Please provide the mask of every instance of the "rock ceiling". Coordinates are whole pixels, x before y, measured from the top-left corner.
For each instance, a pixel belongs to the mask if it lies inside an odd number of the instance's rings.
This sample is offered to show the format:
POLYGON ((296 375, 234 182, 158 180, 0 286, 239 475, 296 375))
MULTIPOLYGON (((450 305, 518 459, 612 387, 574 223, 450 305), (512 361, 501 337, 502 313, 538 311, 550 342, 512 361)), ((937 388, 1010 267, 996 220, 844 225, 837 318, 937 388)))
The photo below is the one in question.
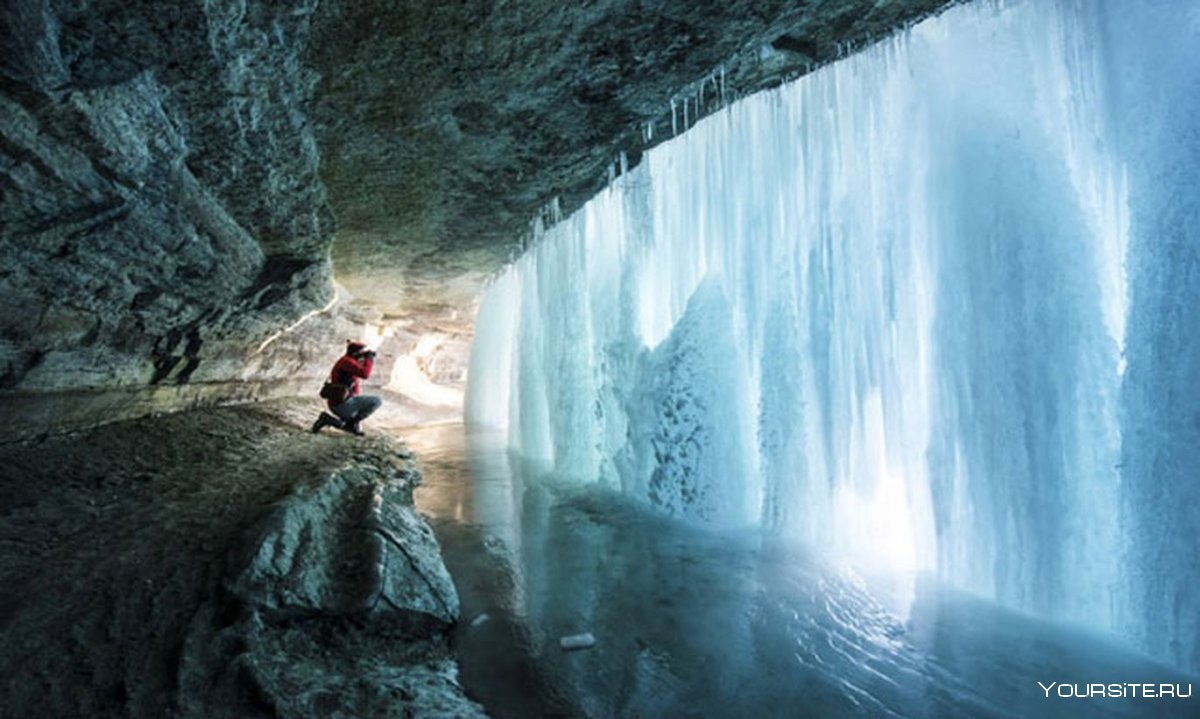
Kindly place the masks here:
POLYGON ((337 277, 355 293, 403 314, 413 308, 462 305, 477 291, 479 279, 505 262, 541 207, 556 196, 570 212, 602 187, 608 166, 624 151, 634 163, 647 146, 643 132, 648 123, 656 123, 655 142, 670 137, 670 99, 689 102, 689 118, 695 120, 702 82, 709 76, 701 112, 719 108, 723 83, 727 99, 766 87, 837 57, 840 43, 861 43, 946 4, 943 0, 686 0, 604 0, 585 2, 471 0, 446 3, 322 3, 315 12, 309 57, 321 78, 316 87, 314 116, 323 178, 339 228, 333 252, 337 277))

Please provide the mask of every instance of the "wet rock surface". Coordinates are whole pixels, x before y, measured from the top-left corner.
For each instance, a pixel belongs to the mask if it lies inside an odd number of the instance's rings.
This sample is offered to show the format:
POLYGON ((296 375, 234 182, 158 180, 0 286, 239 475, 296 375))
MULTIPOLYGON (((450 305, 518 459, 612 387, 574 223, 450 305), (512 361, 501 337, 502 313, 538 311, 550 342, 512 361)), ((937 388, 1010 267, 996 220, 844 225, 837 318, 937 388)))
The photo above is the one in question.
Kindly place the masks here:
POLYGON ((458 601, 428 527, 411 509, 411 493, 420 476, 406 448, 384 437, 358 439, 337 432, 314 436, 304 431, 315 409, 306 403, 274 404, 266 407, 211 410, 109 425, 82 435, 0 447, 0 692, 5 716, 482 716, 481 710, 462 695, 443 632, 457 619, 458 601))

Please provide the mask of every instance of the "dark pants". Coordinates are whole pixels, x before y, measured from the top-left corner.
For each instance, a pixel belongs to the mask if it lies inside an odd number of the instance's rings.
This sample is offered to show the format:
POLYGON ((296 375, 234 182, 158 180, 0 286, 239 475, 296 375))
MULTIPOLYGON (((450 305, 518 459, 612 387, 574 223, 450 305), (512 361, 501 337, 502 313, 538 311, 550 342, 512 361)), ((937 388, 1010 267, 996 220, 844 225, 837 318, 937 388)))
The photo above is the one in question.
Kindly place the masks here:
POLYGON ((358 395, 350 398, 344 402, 332 408, 333 413, 345 422, 358 422, 368 417, 382 405, 382 398, 375 396, 358 395))

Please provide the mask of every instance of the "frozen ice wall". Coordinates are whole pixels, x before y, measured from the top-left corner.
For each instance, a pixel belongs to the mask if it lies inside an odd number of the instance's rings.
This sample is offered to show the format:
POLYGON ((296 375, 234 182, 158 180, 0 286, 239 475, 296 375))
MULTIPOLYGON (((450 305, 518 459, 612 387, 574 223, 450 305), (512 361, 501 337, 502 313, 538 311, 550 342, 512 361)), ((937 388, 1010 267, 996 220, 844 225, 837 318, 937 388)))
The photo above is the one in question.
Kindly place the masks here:
POLYGON ((950 581, 1024 609, 1113 629, 1175 664, 1200 670, 1200 569, 1197 548, 1200 508, 1200 169, 1200 6, 1193 2, 1032 1, 961 5, 894 38, 788 85, 738 102, 659 146, 578 212, 549 230, 491 289, 480 311, 467 402, 469 422, 507 428, 511 448, 577 482, 604 482, 680 516, 721 524, 757 524, 862 561, 935 570, 950 581))
POLYGON ((1123 627, 1134 627, 1139 640, 1155 654, 1200 672, 1200 53, 1200 2, 1154 2, 1142 3, 1111 22, 1108 65, 1120 74, 1109 103, 1116 137, 1127 164, 1129 195, 1129 242, 1127 259, 1129 304, 1125 350, 1126 369, 1121 390, 1120 421, 1122 440, 1121 464, 1122 572, 1117 622, 1123 627))

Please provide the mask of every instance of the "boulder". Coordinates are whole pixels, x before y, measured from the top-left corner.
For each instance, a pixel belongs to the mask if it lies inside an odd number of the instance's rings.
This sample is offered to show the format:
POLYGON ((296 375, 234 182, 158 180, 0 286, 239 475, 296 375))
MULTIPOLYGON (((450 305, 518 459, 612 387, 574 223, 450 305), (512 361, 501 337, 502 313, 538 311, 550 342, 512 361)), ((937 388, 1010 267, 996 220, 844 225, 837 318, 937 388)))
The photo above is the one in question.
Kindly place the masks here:
POLYGON ((236 552, 228 588, 246 608, 271 624, 311 618, 361 620, 380 630, 423 637, 445 629, 458 619, 459 600, 431 529, 402 496, 408 485, 383 479, 375 467, 351 464, 313 484, 297 486, 251 534, 242 552, 236 552))

